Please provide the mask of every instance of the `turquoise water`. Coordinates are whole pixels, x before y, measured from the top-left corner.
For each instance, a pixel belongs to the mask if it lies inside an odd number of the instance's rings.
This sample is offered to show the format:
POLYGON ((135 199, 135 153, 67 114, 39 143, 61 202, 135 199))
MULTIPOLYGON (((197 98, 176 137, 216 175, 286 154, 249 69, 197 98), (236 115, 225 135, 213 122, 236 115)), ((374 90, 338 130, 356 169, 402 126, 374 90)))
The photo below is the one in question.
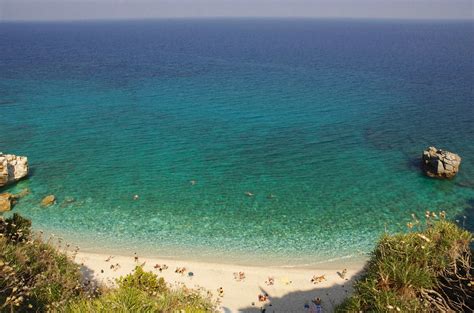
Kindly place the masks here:
POLYGON ((31 218, 36 228, 59 235, 89 251, 129 253, 248 263, 307 264, 368 253, 381 232, 403 230, 412 212, 422 216, 425 210, 446 210, 451 218, 467 217, 470 226, 474 200, 473 26, 472 22, 406 22, 287 20, 173 20, 159 21, 63 23, 0 23, 0 151, 29 156, 32 173, 29 178, 5 190, 18 191, 27 187, 33 192, 13 209, 31 218), (463 158, 461 172, 454 181, 440 181, 423 177, 415 162, 428 144, 458 152, 463 158), (42 209, 38 203, 47 194, 57 195, 58 205, 42 209))

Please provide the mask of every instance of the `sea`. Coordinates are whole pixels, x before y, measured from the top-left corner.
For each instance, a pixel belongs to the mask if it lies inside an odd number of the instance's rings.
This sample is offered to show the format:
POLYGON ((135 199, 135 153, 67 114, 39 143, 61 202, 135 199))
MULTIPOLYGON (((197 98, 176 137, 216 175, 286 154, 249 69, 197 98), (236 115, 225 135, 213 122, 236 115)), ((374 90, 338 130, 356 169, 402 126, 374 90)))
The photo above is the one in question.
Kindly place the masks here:
POLYGON ((29 157, 30 177, 0 191, 17 192, 27 188, 32 192, 17 203, 13 211, 31 219, 35 230, 88 252, 142 255, 255 265, 310 266, 332 261, 367 257, 382 234, 406 231, 413 214, 424 223, 425 211, 446 211, 448 218, 474 231, 474 21, 437 20, 281 19, 215 19, 183 19, 59 22, 0 22, 0 151, 29 157), (422 151, 431 145, 460 154, 462 161, 459 174, 452 181, 427 178, 418 168, 422 151), (42 208, 40 199, 50 194, 56 195, 56 205, 42 208))

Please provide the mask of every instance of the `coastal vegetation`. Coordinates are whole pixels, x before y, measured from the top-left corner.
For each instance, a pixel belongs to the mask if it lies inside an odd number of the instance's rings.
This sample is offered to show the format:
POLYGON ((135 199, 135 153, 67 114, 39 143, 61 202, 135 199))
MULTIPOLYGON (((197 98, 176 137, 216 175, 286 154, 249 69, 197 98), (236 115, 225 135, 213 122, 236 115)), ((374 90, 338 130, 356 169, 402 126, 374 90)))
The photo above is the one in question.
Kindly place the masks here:
POLYGON ((178 288, 170 288, 163 278, 158 278, 157 275, 151 272, 145 272, 139 265, 134 272, 117 280, 117 288, 113 288, 103 292, 99 296, 92 298, 81 298, 69 303, 64 312, 80 313, 85 312, 175 312, 215 312, 215 304, 212 300, 211 294, 204 295, 202 290, 189 289, 183 286, 178 288))
MULTIPOLYGON (((99 285, 86 279, 82 274, 80 265, 74 262, 75 251, 61 252, 55 245, 30 232, 31 222, 15 213, 9 218, 0 217, 0 312, 108 312, 112 311, 127 312, 215 312, 217 306, 210 293, 203 290, 189 289, 183 285, 171 287, 165 280, 139 266, 131 273, 118 279, 112 287, 99 285)), ((459 312, 471 310, 474 306, 474 282, 471 244, 473 240, 472 234, 444 218, 446 213, 425 212, 426 222, 422 223, 413 214, 413 220, 408 223, 409 232, 394 235, 384 234, 374 250, 363 275, 355 284, 354 293, 337 308, 337 312, 459 312)))
POLYGON ((64 254, 60 253, 50 244, 40 239, 34 239, 30 231, 31 222, 17 214, 13 214, 12 218, 0 219, 0 311, 35 311, 45 311, 59 309, 72 299, 91 296, 95 291, 82 283, 81 274, 78 265, 74 263, 64 254))
POLYGON ((339 306, 338 312, 468 312, 474 308, 474 282, 471 244, 473 237, 471 233, 444 219, 445 213, 441 212, 439 216, 433 212, 426 211, 426 223, 421 223, 413 214, 413 220, 407 224, 411 231, 407 233, 391 235, 387 234, 383 235, 372 254, 371 258, 367 264, 365 274, 356 282, 354 294, 339 306))
POLYGON ((134 272, 117 280, 115 287, 99 286, 90 282, 82 276, 80 266, 73 261, 74 250, 70 256, 60 251, 49 242, 33 235, 30 230, 31 222, 15 213, 9 218, 0 217, 0 312, 110 312, 111 310, 121 312, 173 312, 182 310, 186 312, 215 312, 215 305, 210 294, 200 290, 189 289, 183 286, 171 288, 164 280, 153 273, 144 271, 141 267, 137 267, 134 272))

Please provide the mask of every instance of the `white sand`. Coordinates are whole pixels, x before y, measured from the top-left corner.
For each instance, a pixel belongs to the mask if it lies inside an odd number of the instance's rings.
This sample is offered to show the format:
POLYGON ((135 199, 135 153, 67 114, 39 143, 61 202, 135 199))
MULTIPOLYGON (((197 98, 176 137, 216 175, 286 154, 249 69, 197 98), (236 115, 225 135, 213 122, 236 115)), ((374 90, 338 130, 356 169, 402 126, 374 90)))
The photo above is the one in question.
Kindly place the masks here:
POLYGON ((350 266, 345 266, 343 262, 322 264, 318 269, 246 266, 190 261, 184 261, 154 258, 138 258, 138 263, 133 256, 113 256, 109 261, 105 261, 110 255, 79 252, 76 257, 76 262, 84 265, 84 272, 100 282, 111 284, 117 277, 128 274, 138 265, 145 263, 144 268, 161 276, 171 284, 182 283, 191 288, 202 287, 212 292, 215 298, 220 300, 220 307, 223 312, 260 312, 260 307, 266 307, 266 312, 308 312, 304 304, 310 304, 311 299, 319 296, 322 300, 322 307, 324 312, 331 312, 336 304, 340 302, 350 293, 354 276, 358 274, 364 266, 363 262, 357 263, 352 262, 350 266), (324 275, 327 280, 316 284, 311 283, 312 275, 324 275), (233 272, 244 272, 246 278, 242 281, 235 281, 233 272), (154 268, 154 264, 166 264, 169 268, 161 273, 154 268), (265 303, 259 302, 258 295, 267 293, 270 300, 265 303), (186 274, 182 275, 174 272, 177 267, 186 267, 186 274), (340 272, 347 267, 346 279, 342 279, 336 272, 340 272), (224 288, 224 296, 219 298, 217 290, 220 286, 224 288), (275 283, 269 286, 265 282, 270 277, 274 277, 275 283), (111 265, 120 264, 119 269, 110 269, 111 265), (187 272, 193 272, 193 276, 189 277, 187 272))

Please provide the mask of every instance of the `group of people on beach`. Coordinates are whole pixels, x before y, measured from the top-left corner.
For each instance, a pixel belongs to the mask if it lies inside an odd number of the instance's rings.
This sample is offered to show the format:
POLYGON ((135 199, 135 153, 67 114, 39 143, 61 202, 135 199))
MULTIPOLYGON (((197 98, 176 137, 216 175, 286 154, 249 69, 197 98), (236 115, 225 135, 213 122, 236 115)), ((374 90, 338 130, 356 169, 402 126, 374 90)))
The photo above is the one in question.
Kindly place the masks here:
POLYGON ((245 273, 241 271, 242 272, 237 272, 239 273, 235 272, 233 273, 234 279, 237 281, 242 281, 246 278, 245 273))
POLYGON ((154 269, 157 269, 160 273, 164 270, 168 269, 168 266, 165 264, 156 264, 154 267, 154 269))
MULTIPOLYGON (((318 296, 312 300, 310 304, 305 304, 305 309, 307 309, 309 313, 322 313, 322 309, 321 300, 318 296)), ((266 293, 257 295, 258 301, 262 303, 268 303, 269 307, 273 305, 270 303, 270 296, 266 293)), ((233 272, 234 280, 238 281, 242 281, 246 279, 245 271, 233 272)), ((315 284, 325 281, 326 279, 325 275, 318 276, 314 274, 310 281, 315 284)), ((161 273, 164 270, 168 269, 168 266, 165 264, 155 264, 153 268, 157 270, 161 273)), ((175 269, 175 273, 183 275, 188 270, 184 267, 178 267, 175 269)), ((269 286, 274 285, 275 281, 274 277, 269 277, 264 283, 269 286)), ((217 293, 220 298, 224 297, 224 290, 222 286, 217 289, 217 293)), ((344 279, 347 273, 347 269, 345 269, 341 272, 338 272, 339 276, 344 279)), ((116 270, 121 266, 117 263, 116 265, 112 264, 109 268, 116 270)), ((105 261, 109 263, 114 256, 109 256, 105 261)), ((138 262, 138 257, 136 253, 134 253, 134 258, 135 262, 138 262)), ((265 306, 261 306, 261 311, 262 313, 266 312, 265 306)), ((189 272, 188 275, 190 277, 194 276, 193 272, 189 272)), ((255 302, 252 302, 252 305, 255 305, 255 302)))
POLYGON ((184 267, 178 267, 175 269, 175 273, 182 274, 182 275, 186 272, 186 268, 184 267))

